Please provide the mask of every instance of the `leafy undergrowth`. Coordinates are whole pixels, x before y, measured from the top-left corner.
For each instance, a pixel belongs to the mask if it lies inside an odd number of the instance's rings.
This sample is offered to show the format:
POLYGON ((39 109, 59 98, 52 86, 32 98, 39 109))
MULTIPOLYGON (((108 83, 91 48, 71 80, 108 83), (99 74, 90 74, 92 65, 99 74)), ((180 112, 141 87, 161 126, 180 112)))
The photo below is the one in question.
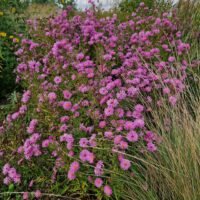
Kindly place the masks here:
POLYGON ((162 108, 166 105, 173 109, 179 100, 185 88, 186 72, 190 65, 188 61, 188 52, 191 46, 181 41, 181 34, 169 13, 161 13, 156 10, 149 16, 149 10, 143 3, 122 22, 115 13, 112 17, 99 18, 94 10, 88 10, 84 13, 79 14, 68 8, 59 15, 48 20, 29 20, 31 39, 21 38, 21 46, 16 53, 20 63, 16 69, 17 79, 26 89, 17 104, 16 110, 9 114, 1 125, 0 146, 2 175, 0 179, 0 190, 5 197, 9 196, 6 191, 13 193, 11 197, 22 198, 46 198, 64 198, 68 197, 86 199, 105 199, 110 197, 114 199, 126 199, 123 191, 130 179, 143 168, 142 160, 147 155, 158 156, 157 149, 160 142, 160 136, 153 127, 156 123, 153 113, 155 108, 162 108))
POLYGON ((16 0, 17 1, 9 0, 3 0, 0 4, 0 104, 2 104, 2 102, 6 100, 7 96, 13 92, 15 90, 20 90, 19 86, 15 84, 15 79, 16 77, 13 71, 17 65, 17 62, 16 57, 14 53, 16 44, 19 42, 19 34, 25 33, 26 26, 25 26, 24 22, 25 18, 23 14, 23 11, 26 7, 26 3, 22 3, 16 0))

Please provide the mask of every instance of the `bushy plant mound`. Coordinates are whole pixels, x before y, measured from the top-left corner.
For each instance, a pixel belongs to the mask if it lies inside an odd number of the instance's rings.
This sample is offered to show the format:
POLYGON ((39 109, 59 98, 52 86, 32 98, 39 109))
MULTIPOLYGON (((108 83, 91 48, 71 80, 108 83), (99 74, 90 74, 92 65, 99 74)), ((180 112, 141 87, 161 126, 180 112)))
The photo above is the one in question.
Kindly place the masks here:
MULTIPOLYGON (((17 190, 30 191, 40 189, 44 192, 57 191, 58 187, 63 189, 61 194, 80 192, 80 195, 90 193, 99 197, 104 196, 113 196, 120 199, 120 191, 123 187, 123 183, 116 180, 118 176, 130 176, 135 172, 137 164, 131 161, 130 155, 140 155, 144 152, 155 152, 160 138, 148 128, 147 121, 151 119, 151 112, 152 106, 162 106, 163 102, 174 106, 185 86, 186 70, 188 66, 186 58, 189 45, 181 42, 181 34, 171 19, 168 13, 148 15, 148 9, 142 2, 137 11, 128 16, 126 21, 121 22, 115 14, 111 17, 98 19, 94 10, 87 10, 84 14, 72 16, 70 9, 62 12, 59 16, 50 19, 46 22, 29 21, 32 39, 22 39, 21 48, 16 52, 20 63, 16 69, 17 79, 27 88, 22 97, 19 109, 7 116, 1 128, 1 153, 3 158, 0 164, 2 168, 2 175, 0 179, 6 185, 17 184, 17 190)), ((24 199, 29 195, 24 192, 24 199)), ((38 190, 37 196, 41 195, 38 190)))

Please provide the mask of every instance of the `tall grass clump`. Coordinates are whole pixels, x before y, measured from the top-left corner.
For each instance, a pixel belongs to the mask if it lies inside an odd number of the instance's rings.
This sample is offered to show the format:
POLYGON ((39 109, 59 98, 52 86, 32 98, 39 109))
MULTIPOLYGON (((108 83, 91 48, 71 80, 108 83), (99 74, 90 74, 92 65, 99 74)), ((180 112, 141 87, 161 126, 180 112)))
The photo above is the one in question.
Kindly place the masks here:
POLYGON ((158 154, 157 158, 150 158, 149 160, 153 165, 157 165, 157 169, 149 168, 148 174, 150 174, 149 178, 153 188, 158 188, 157 190, 162 198, 167 199, 181 199, 196 200, 200 198, 200 158, 199 160, 200 147, 199 143, 200 139, 200 122, 199 124, 200 117, 199 102, 192 101, 195 112, 195 118, 193 117, 188 109, 184 103, 180 107, 176 112, 172 112, 169 120, 171 121, 169 133, 167 134, 165 126, 162 123, 160 128, 163 140, 163 145, 160 151, 160 155, 158 154))
POLYGON ((185 36, 188 41, 191 40, 189 41, 195 40, 199 45, 200 43, 200 2, 197 0, 180 0, 176 6, 176 10, 178 18, 180 21, 180 27, 182 30, 183 35, 185 36))
MULTIPOLYGON (((152 155, 156 157, 159 152, 160 137, 157 130, 148 124, 155 125, 156 121, 153 112, 156 106, 162 108, 165 104, 174 109, 186 86, 187 70, 190 66, 187 54, 191 46, 182 41, 180 32, 168 13, 161 13, 156 10, 149 15, 149 8, 142 2, 136 11, 128 15, 125 21, 121 21, 115 13, 112 17, 99 18, 94 8, 83 13, 76 13, 70 6, 58 16, 40 20, 28 20, 31 39, 21 37, 20 47, 16 52, 19 63, 16 69, 17 76, 16 81, 22 84, 24 91, 16 109, 8 115, 0 127, 0 145, 1 155, 0 168, 2 169, 0 194, 4 197, 11 197, 22 194, 24 199, 31 198, 45 198, 45 196, 63 197, 104 199, 108 198, 119 199, 125 199, 123 191, 129 182, 127 178, 139 173, 144 166, 141 161, 145 155, 152 155), (140 158, 135 161, 131 158, 140 158)), ((147 174, 141 173, 142 177, 147 174)))
MULTIPOLYGON (((200 198, 200 158, 199 160, 200 147, 199 143, 200 139, 200 109, 199 111, 200 101, 191 97, 190 103, 194 111, 193 115, 187 105, 187 99, 183 98, 179 105, 177 105, 176 109, 172 110, 167 106, 163 109, 158 111, 154 109, 153 115, 155 123, 155 129, 160 135, 162 140, 162 144, 159 149, 158 152, 153 155, 147 154, 143 157, 143 160, 139 159, 143 167, 139 171, 133 178, 129 179, 129 184, 126 188, 125 194, 128 199, 153 199, 157 200, 161 199, 165 200, 169 199, 174 200, 180 199, 181 200, 196 200, 200 198), (144 177, 140 175, 144 173, 144 177)), ((138 157, 133 159, 137 161, 138 157)), ((190 95, 193 96, 192 92, 190 95)))

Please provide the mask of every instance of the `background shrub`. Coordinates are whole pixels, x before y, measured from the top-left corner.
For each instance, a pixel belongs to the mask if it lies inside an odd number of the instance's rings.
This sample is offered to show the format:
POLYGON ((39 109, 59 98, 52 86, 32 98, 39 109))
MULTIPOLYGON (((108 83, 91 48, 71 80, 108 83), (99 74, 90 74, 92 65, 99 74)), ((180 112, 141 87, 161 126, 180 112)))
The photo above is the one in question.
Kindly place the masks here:
POLYGON ((13 71, 17 64, 16 60, 16 56, 14 54, 16 44, 19 42, 19 38, 18 34, 26 32, 25 31, 25 22, 23 14, 23 10, 25 9, 27 5, 26 3, 22 3, 18 0, 3 0, 2 2, 1 0, 0 11, 0 67, 1 65, 0 73, 0 101, 2 100, 1 99, 5 99, 7 95, 17 88, 16 84, 15 83, 15 76, 13 72, 13 71))
POLYGON ((168 9, 172 6, 171 1, 159 0, 142 0, 144 1, 138 0, 122 0, 119 5, 119 10, 120 10, 124 13, 129 13, 135 11, 136 7, 137 9, 138 7, 141 2, 145 3, 146 6, 151 9, 156 8, 154 9, 159 8, 159 11, 162 12, 162 10, 170 10, 168 9))

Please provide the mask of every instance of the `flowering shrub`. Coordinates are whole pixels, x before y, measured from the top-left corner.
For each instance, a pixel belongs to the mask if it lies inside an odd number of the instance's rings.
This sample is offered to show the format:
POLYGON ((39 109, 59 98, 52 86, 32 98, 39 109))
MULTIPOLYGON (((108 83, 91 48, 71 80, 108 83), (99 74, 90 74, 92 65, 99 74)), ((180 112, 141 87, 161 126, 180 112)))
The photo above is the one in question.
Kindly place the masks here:
POLYGON ((2 140, 7 141, 6 145, 1 144, 2 152, 4 158, 3 171, 6 176, 3 180, 5 184, 13 182, 19 185, 28 185, 27 179, 34 184, 34 188, 46 191, 49 187, 49 179, 54 183, 58 181, 64 182, 70 192, 91 192, 99 197, 103 195, 110 196, 114 195, 120 197, 120 187, 123 188, 123 183, 116 181, 117 176, 123 175, 128 176, 135 170, 136 163, 132 162, 130 155, 156 151, 159 140, 158 136, 148 128, 148 122, 152 107, 158 107, 167 102, 174 106, 184 88, 184 81, 186 77, 187 62, 186 58, 189 45, 181 42, 181 34, 167 13, 160 15, 155 12, 153 16, 148 16, 148 9, 142 2, 138 9, 128 17, 126 21, 121 22, 115 14, 111 17, 98 19, 93 10, 87 10, 84 14, 71 16, 70 9, 63 11, 59 16, 49 19, 44 26, 44 21, 28 21, 32 35, 32 39, 22 39, 21 47, 16 53, 20 63, 16 69, 17 79, 27 88, 22 97, 19 109, 7 116, 0 130, 2 140), (32 173, 36 169, 36 165, 46 171, 42 176, 46 182, 39 189, 41 175, 32 173), (16 169, 12 174, 11 179, 9 173, 10 165, 15 165, 16 169), (31 175, 23 170, 27 166, 32 170, 31 175), (9 159, 14 154, 16 159, 9 159), (7 148, 10 144, 13 148, 7 148))

